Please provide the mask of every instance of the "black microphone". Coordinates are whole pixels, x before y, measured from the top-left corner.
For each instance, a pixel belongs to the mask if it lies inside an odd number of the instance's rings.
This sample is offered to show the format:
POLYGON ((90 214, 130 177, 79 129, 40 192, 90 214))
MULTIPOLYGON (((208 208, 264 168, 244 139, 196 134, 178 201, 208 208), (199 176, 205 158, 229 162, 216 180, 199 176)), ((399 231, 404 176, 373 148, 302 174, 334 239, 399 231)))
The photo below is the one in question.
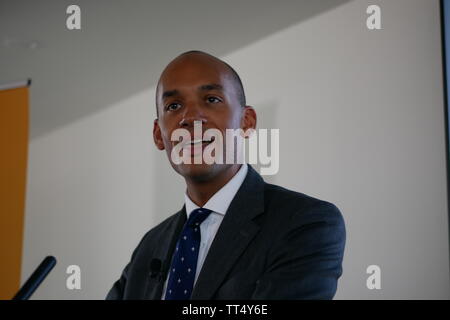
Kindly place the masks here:
POLYGON ((150 276, 151 278, 155 278, 159 275, 161 278, 162 266, 162 261, 159 259, 152 259, 150 265, 150 276))
POLYGON ((27 300, 34 292, 39 286, 56 264, 56 259, 52 256, 47 256, 41 263, 33 273, 16 294, 13 298, 13 300, 27 300))
POLYGON ((165 267, 164 268, 165 263, 164 263, 159 259, 154 258, 154 259, 151 260, 150 265, 150 277, 153 278, 157 278, 159 282, 160 281, 165 281, 166 279, 166 275, 167 271, 165 267))

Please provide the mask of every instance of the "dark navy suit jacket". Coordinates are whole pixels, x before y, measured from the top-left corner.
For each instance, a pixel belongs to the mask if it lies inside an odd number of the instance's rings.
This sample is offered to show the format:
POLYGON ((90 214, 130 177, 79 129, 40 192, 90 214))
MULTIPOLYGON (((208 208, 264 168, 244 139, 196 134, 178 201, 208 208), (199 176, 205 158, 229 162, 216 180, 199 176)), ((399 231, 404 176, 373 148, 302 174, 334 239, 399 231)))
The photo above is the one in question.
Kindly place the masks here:
MULTIPOLYGON (((339 209, 332 203, 321 200, 271 184, 265 183, 261 176, 249 165, 246 178, 232 201, 215 237, 206 258, 195 285, 191 299, 332 299, 336 292, 338 280, 342 273, 342 264, 346 235, 344 221, 339 209)), ((135 250, 128 265, 107 295, 107 299, 161 299, 164 282, 176 242, 186 220, 186 213, 184 205, 181 210, 147 232, 135 250), (157 273, 159 260, 162 262, 161 272, 157 273)))

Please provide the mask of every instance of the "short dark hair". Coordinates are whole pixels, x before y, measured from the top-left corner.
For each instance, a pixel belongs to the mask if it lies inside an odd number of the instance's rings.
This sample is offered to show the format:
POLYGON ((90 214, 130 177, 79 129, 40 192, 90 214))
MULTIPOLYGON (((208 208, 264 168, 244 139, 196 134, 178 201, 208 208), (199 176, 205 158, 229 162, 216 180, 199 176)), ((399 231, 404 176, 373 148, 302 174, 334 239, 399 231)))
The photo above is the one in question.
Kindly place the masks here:
MULTIPOLYGON (((184 55, 196 53, 194 54, 202 54, 207 55, 216 59, 225 65, 231 73, 232 76, 234 81, 235 81, 237 92, 239 102, 243 108, 246 104, 246 99, 244 90, 242 82, 240 77, 236 71, 229 64, 222 60, 210 54, 203 51, 197 50, 191 50, 182 53, 175 58, 177 58, 184 55)), ((156 104, 157 117, 159 116, 158 107, 156 104)))

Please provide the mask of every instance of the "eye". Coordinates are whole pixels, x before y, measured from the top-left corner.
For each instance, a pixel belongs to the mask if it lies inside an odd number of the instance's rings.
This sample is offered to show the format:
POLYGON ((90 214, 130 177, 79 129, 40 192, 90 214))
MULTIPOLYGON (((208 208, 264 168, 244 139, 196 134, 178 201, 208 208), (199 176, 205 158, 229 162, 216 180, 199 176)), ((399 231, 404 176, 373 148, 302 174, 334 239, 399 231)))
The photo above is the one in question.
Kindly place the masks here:
POLYGON ((223 101, 219 98, 212 96, 210 97, 208 97, 207 100, 209 103, 216 103, 221 102, 223 101))
POLYGON ((169 104, 166 108, 167 111, 175 111, 178 107, 182 106, 178 103, 173 103, 169 104))

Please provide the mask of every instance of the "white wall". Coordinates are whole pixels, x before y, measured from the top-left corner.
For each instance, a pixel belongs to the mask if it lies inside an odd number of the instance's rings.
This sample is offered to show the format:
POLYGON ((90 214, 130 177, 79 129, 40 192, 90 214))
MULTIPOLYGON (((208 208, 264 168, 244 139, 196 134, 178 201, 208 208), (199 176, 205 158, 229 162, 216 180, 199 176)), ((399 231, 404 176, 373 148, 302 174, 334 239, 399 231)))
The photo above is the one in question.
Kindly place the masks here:
MULTIPOLYGON (((414 0, 362 1, 349 2, 250 44, 222 57, 236 68, 244 82, 249 104, 256 107, 261 125, 280 128, 280 171, 271 182, 335 203, 343 212, 347 228, 347 242, 343 273, 336 299, 446 299, 450 297, 449 276, 448 216, 446 194, 445 139, 439 12, 439 1, 414 0), (380 4, 382 11, 382 30, 370 31, 365 27, 365 10, 369 4, 380 4), (366 267, 372 264, 380 265, 382 272, 382 290, 366 289, 366 267)), ((154 150, 151 133, 154 114, 154 87, 118 102, 103 110, 34 139, 30 144, 23 279, 27 277, 45 254, 53 254, 59 259, 59 264, 33 298, 102 299, 125 265, 138 241, 147 230, 182 206, 184 186, 182 180, 170 169, 164 154, 154 150), (71 264, 80 265, 82 272, 82 291, 70 291, 65 288, 65 268, 71 264), (178 204, 168 200, 179 194, 178 204)), ((178 53, 168 54, 166 63, 178 53)), ((198 48, 214 53, 214 48, 198 48)), ((160 74, 148 74, 156 79, 160 74)))
POLYGON ((445 139, 438 1, 379 1, 382 11, 382 30, 370 31, 363 27, 365 22, 361 14, 372 1, 354 1, 227 56, 232 64, 240 66, 250 99, 255 105, 268 100, 278 102, 276 127, 280 128, 281 144, 280 171, 274 182, 333 202, 341 209, 346 220, 348 236, 343 274, 336 298, 449 298, 448 245, 445 156, 445 139), (372 291, 365 287, 366 267, 372 264, 380 265, 382 273, 382 291, 372 291))

